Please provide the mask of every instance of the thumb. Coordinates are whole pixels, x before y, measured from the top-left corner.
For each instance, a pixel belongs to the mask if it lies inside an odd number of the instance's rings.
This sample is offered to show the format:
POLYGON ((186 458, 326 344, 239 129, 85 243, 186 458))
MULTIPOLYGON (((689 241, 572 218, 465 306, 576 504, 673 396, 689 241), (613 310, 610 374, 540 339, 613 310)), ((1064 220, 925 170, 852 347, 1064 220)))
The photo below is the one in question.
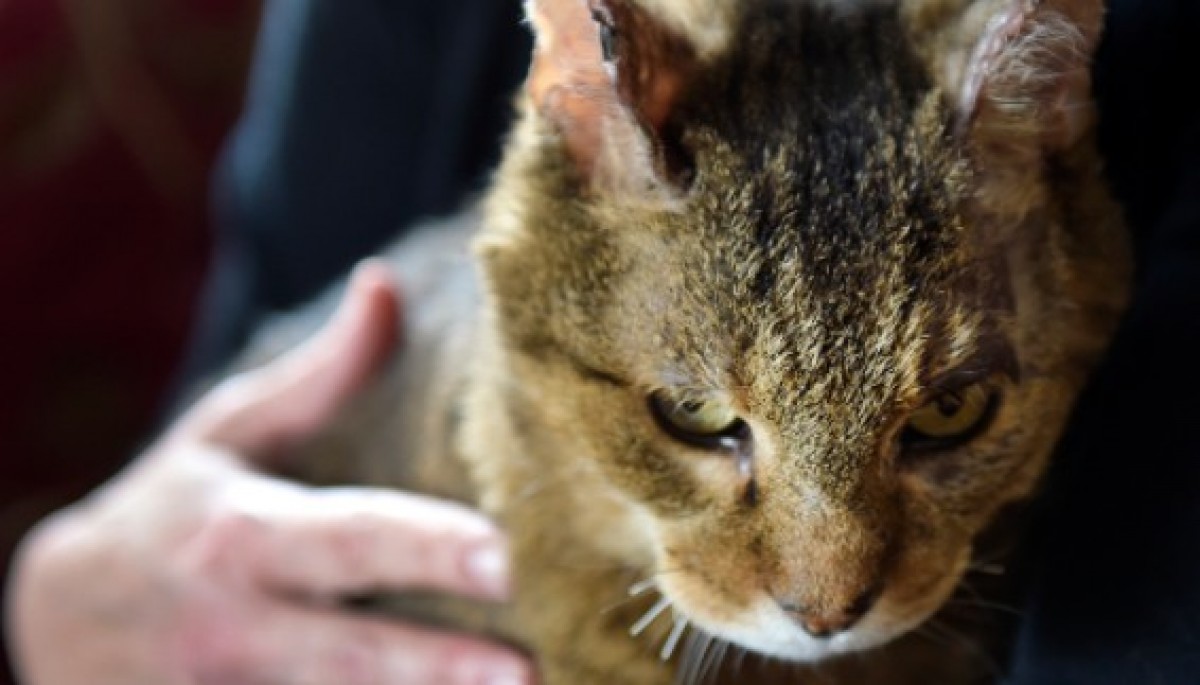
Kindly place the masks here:
POLYGON ((179 429, 189 437, 220 446, 254 461, 263 462, 321 429, 369 380, 396 347, 400 333, 400 295, 385 266, 368 261, 357 268, 335 314, 317 334, 287 354, 261 368, 228 379, 206 396, 182 421, 179 429))

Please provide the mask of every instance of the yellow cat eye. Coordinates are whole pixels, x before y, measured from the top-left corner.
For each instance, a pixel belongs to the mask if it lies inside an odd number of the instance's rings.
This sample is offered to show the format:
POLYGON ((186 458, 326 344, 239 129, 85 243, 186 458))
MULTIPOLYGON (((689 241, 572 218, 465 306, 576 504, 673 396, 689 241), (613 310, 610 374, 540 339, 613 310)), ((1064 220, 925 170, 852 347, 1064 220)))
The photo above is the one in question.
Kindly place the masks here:
POLYGON ((720 398, 696 396, 673 397, 664 391, 657 391, 650 396, 651 413, 664 431, 679 440, 707 448, 721 447, 725 438, 742 438, 746 425, 730 404, 720 398))
POLYGON ((976 436, 992 418, 996 405, 996 395, 990 387, 983 383, 978 383, 941 394, 911 414, 905 429, 905 436, 908 442, 943 448, 960 444, 976 436))

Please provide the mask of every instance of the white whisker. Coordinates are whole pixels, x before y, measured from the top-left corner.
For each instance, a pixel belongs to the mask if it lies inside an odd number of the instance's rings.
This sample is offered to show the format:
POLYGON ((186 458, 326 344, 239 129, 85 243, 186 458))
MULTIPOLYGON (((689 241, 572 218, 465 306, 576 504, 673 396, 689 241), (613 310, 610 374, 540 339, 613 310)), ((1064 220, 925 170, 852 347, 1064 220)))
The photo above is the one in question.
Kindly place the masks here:
POLYGON ((653 577, 637 583, 629 587, 628 594, 632 597, 639 596, 657 587, 657 582, 653 577))
POLYGON ((663 597, 640 619, 630 628, 630 635, 636 637, 642 633, 671 605, 671 601, 667 598, 663 597))
POLYGON ((680 640, 689 623, 685 617, 677 614, 674 618, 674 625, 669 636, 660 653, 661 661, 666 662, 671 659, 680 640))

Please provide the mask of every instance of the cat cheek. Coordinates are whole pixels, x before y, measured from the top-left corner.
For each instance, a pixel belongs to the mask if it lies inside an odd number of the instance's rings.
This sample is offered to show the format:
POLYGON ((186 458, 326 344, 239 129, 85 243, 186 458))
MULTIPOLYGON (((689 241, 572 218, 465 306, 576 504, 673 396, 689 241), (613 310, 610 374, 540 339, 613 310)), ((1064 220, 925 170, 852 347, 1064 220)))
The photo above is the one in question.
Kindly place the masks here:
POLYGON ((715 623, 736 622, 748 607, 763 596, 759 554, 754 543, 756 537, 753 532, 736 525, 729 525, 718 517, 701 524, 687 521, 661 526, 659 570, 664 572, 659 583, 663 589, 678 600, 685 611, 715 623), (739 549, 747 550, 741 553, 729 553, 739 549))
POLYGON ((878 614, 892 624, 903 627, 904 631, 911 630, 941 608, 959 585, 970 563, 971 549, 969 538, 955 539, 941 535, 931 538, 905 540, 898 562, 889 580, 886 591, 879 603, 878 614))

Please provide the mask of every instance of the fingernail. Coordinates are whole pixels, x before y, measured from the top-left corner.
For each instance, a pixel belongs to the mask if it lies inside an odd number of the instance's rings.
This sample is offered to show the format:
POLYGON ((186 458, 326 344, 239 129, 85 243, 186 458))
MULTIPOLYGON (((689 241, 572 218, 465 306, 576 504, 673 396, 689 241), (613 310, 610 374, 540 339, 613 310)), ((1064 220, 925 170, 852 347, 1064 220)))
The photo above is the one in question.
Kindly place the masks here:
POLYGON ((509 581, 507 554, 502 546, 494 543, 484 543, 474 549, 468 556, 466 560, 467 573, 474 581, 496 595, 507 594, 509 581))

